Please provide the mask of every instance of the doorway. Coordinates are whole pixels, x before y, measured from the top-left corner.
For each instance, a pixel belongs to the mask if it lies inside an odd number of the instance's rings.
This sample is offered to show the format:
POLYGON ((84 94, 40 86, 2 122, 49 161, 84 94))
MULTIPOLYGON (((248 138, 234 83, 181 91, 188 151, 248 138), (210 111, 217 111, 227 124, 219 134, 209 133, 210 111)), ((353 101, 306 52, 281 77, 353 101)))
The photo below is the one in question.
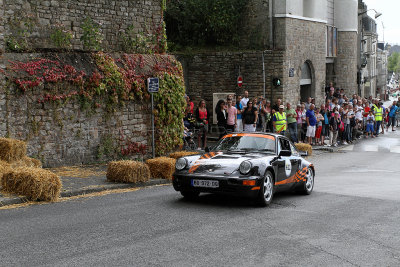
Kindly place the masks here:
POLYGON ((313 90, 313 75, 311 65, 307 60, 301 67, 300 91, 300 98, 301 102, 306 102, 309 96, 310 97, 315 97, 315 90, 313 90))

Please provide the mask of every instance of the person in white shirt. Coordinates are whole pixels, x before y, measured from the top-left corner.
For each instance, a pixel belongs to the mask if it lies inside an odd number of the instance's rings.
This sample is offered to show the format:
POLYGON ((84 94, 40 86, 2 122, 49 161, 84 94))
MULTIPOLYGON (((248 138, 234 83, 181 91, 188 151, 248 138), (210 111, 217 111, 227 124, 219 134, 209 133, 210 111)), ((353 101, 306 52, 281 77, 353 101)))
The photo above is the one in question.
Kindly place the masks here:
POLYGON ((248 100, 249 102, 249 95, 248 91, 244 91, 244 96, 241 101, 240 103, 242 104, 242 108, 245 109, 247 106, 248 100))

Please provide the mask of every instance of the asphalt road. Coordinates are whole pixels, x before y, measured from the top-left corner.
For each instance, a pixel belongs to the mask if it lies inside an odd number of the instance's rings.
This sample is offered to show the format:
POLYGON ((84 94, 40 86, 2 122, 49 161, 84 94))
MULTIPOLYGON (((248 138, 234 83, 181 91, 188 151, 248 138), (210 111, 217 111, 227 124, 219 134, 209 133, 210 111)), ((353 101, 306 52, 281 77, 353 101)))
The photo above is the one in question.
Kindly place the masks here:
POLYGON ((268 208, 254 208, 252 202, 228 196, 203 195, 195 202, 186 201, 169 186, 149 188, 133 192, 45 205, 36 205, 25 208, 0 211, 0 266, 205 266, 400 266, 400 193, 399 154, 395 148, 400 145, 400 135, 395 132, 375 140, 366 140, 339 153, 322 155, 311 159, 315 164, 317 169, 315 192, 309 196, 286 194, 276 195, 273 204, 268 208))

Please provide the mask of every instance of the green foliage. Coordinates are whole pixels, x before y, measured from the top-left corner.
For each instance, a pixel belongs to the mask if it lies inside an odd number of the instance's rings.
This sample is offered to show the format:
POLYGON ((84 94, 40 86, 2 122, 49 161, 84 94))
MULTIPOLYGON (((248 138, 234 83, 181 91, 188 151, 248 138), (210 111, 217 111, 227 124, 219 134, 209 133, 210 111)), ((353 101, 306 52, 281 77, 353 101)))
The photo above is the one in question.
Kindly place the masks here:
POLYGON ((178 145, 182 143, 183 124, 183 120, 186 103, 184 97, 185 93, 184 82, 181 76, 165 73, 161 78, 159 93, 153 95, 157 104, 155 114, 155 126, 158 130, 156 147, 157 149, 157 155, 164 155, 168 152, 173 150, 178 145))
POLYGON ((165 20, 167 25, 167 33, 169 40, 179 46, 197 45, 204 46, 211 45, 234 46, 238 44, 239 40, 239 28, 241 21, 241 16, 248 0, 187 0, 183 1, 179 0, 169 0, 165 16, 165 20))
POLYGON ((50 38, 52 42, 57 48, 66 49, 71 47, 71 43, 72 37, 73 37, 71 32, 66 30, 62 25, 58 25, 52 29, 52 34, 51 32, 50 38))
POLYGON ((122 32, 120 36, 122 45, 122 50, 127 53, 151 54, 153 53, 153 49, 152 49, 151 45, 153 42, 154 37, 152 35, 148 34, 140 33, 136 33, 134 26, 135 25, 130 25, 125 32, 122 32))
POLYGON ((29 38, 32 34, 36 25, 36 19, 31 15, 26 16, 18 13, 13 18, 8 21, 10 27, 11 33, 9 36, 6 36, 6 47, 7 51, 14 52, 26 52, 32 50, 31 43, 29 40, 29 38))
POLYGON ((388 70, 392 72, 400 72, 400 53, 396 52, 394 52, 388 59, 388 70))
POLYGON ((84 48, 93 51, 100 51, 101 49, 101 44, 103 40, 103 37, 100 30, 100 25, 92 20, 90 17, 86 17, 86 18, 81 25, 81 26, 83 33, 80 39, 83 42, 84 48))
POLYGON ((112 158, 116 156, 117 154, 117 146, 115 143, 115 138, 110 134, 105 134, 101 137, 100 142, 100 143, 98 147, 97 156, 98 159, 102 159, 104 157, 108 158, 112 158))

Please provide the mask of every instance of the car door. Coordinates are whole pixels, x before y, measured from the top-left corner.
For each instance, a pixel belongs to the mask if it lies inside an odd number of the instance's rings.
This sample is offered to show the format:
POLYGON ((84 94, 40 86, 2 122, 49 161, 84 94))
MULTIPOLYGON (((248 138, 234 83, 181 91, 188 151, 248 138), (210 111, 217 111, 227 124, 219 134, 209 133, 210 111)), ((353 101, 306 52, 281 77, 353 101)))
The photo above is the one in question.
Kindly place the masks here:
POLYGON ((292 155, 289 157, 282 157, 277 160, 277 176, 276 180, 277 180, 276 184, 282 189, 288 189, 293 186, 295 181, 294 176, 298 170, 299 162, 298 152, 287 138, 283 137, 279 137, 278 144, 278 155, 281 150, 288 150, 292 152, 292 155))

